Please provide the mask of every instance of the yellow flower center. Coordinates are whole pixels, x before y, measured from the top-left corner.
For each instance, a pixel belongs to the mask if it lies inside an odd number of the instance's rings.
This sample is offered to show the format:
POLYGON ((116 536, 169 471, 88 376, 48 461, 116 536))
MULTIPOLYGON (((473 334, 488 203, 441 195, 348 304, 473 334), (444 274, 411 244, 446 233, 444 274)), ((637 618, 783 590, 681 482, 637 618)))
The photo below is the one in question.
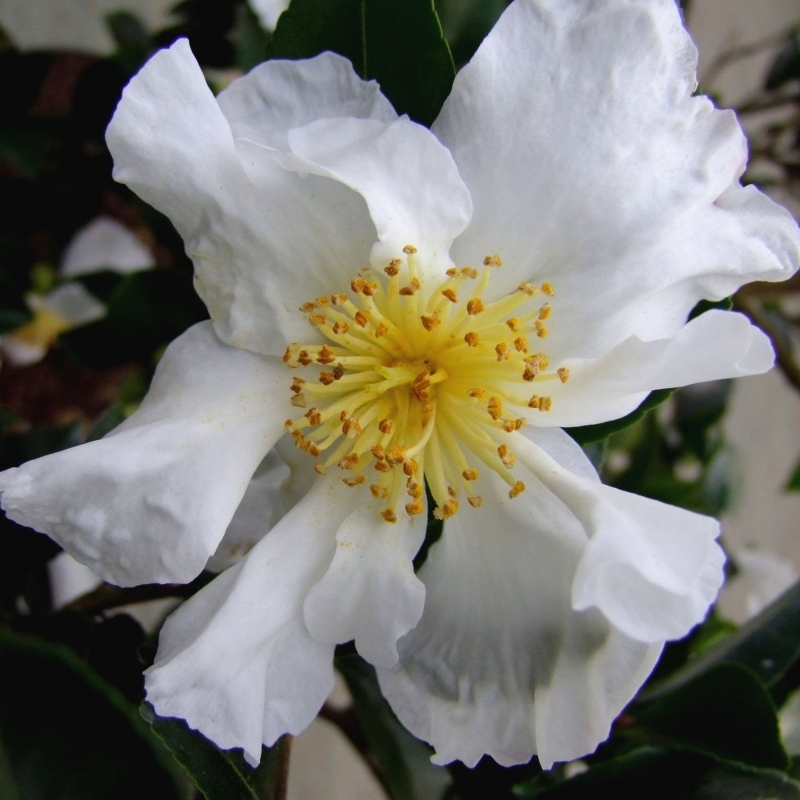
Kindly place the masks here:
POLYGON ((516 497, 526 488, 514 475, 515 457, 509 445, 510 435, 522 427, 531 408, 545 413, 552 406, 549 395, 531 392, 533 383, 569 379, 565 367, 551 372, 548 356, 538 348, 546 334, 552 306, 540 295, 554 296, 551 285, 522 283, 515 292, 491 303, 483 299, 492 275, 503 263, 497 255, 485 257, 483 271, 470 267, 449 269, 437 285, 425 286, 419 275, 413 245, 404 247, 405 259, 395 259, 381 272, 366 267, 351 283, 350 292, 317 298, 300 308, 327 342, 313 345, 290 344, 283 358, 288 367, 305 371, 292 381, 292 405, 307 411, 286 424, 298 447, 317 459, 316 469, 321 475, 334 466, 347 472, 342 479, 348 486, 368 485, 373 495, 383 500, 382 519, 396 523, 399 507, 409 516, 424 513, 425 479, 436 504, 434 515, 442 520, 457 512, 462 491, 473 507, 483 503, 475 488, 480 469, 490 468, 509 484, 509 497, 516 497))

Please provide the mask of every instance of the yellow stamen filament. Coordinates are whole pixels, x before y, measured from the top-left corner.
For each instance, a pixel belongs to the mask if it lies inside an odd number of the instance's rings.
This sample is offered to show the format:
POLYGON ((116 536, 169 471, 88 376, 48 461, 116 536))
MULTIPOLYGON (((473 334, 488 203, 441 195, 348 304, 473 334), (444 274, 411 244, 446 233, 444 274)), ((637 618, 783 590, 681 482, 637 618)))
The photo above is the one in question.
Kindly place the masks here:
POLYGON ((548 356, 542 352, 530 353, 530 342, 548 335, 544 322, 555 314, 550 302, 534 306, 536 295, 555 296, 549 282, 537 288, 526 281, 507 296, 489 301, 485 298, 491 276, 503 264, 499 254, 485 256, 481 271, 472 267, 450 267, 438 282, 430 280, 415 246, 410 244, 381 269, 363 268, 349 285, 350 291, 317 298, 300 306, 317 338, 313 344, 292 342, 282 358, 288 368, 309 370, 290 381, 290 401, 302 414, 285 424, 297 447, 316 459, 314 470, 321 475, 338 465, 341 482, 380 503, 376 512, 388 523, 396 523, 401 512, 413 517, 425 513, 425 483, 434 499, 434 516, 445 521, 458 512, 463 496, 473 509, 484 503, 478 491, 486 477, 481 464, 507 482, 511 499, 526 489, 515 473, 514 436, 527 423, 552 406, 552 397, 539 391, 531 396, 529 384, 556 380, 566 384, 570 373, 564 366, 550 372, 548 356))

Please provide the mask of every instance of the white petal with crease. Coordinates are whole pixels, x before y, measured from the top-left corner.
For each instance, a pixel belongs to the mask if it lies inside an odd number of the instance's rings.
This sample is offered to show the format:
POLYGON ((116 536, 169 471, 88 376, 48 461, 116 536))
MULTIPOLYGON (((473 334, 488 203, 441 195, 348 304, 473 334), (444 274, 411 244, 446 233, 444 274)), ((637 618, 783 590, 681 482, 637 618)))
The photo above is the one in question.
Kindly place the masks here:
POLYGON ((210 323, 199 323, 170 345, 159 365, 149 393, 137 412, 103 439, 35 460, 0 475, 3 508, 11 519, 46 533, 105 580, 124 586, 148 582, 187 582, 198 574, 219 543, 259 463, 283 431, 282 421, 291 409, 281 388, 284 366, 277 361, 232 348, 217 340, 210 323))
POLYGON ((147 697, 160 715, 181 717, 224 749, 242 746, 250 763, 259 763, 262 742, 269 746, 283 733, 299 734, 313 719, 333 687, 333 645, 313 640, 304 625, 302 607, 307 591, 323 574, 333 554, 336 529, 348 512, 350 497, 333 479, 320 480, 312 490, 241 562, 227 570, 175 612, 161 631, 156 662, 146 674, 147 697))

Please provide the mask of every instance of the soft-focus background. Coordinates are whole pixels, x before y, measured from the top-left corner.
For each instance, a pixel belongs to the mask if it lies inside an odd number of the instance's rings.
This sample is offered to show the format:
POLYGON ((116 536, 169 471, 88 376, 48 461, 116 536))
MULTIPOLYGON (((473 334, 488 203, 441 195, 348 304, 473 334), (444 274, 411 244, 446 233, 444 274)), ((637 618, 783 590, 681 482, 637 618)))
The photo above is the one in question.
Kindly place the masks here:
MULTIPOLYGON (((175 0, 0 0, 0 184, 4 209, 0 221, 0 468, 104 434, 136 408, 165 344, 206 313, 191 289, 191 267, 170 224, 110 179, 110 161, 102 134, 124 83, 152 49, 187 34, 212 86, 219 88, 262 59, 282 3, 259 0, 185 0, 172 10, 175 0)), ((766 329, 778 347, 780 366, 768 375, 684 390, 603 445, 587 447, 607 482, 722 518, 732 571, 713 622, 724 633, 727 620, 740 623, 770 602, 800 576, 800 360, 796 357, 800 324, 800 284, 796 278, 789 286, 749 287, 738 294, 733 303, 766 329)), ((792 25, 800 27, 799 0, 684 0, 689 27, 700 49, 700 88, 724 106, 740 109, 754 157, 747 175, 800 215, 800 38, 786 39, 792 25)), ((68 646, 135 705, 141 694, 141 670, 152 657, 157 628, 175 598, 125 604, 106 588, 75 603, 76 598, 95 589, 96 581, 45 539, 0 520, 0 620, 13 629, 68 646)), ((342 682, 319 720, 293 742, 288 792, 290 800, 371 800, 385 797, 379 783, 342 731, 352 724, 347 691, 342 682)), ((436 0, 457 64, 464 62, 504 5, 503 0, 436 0)))

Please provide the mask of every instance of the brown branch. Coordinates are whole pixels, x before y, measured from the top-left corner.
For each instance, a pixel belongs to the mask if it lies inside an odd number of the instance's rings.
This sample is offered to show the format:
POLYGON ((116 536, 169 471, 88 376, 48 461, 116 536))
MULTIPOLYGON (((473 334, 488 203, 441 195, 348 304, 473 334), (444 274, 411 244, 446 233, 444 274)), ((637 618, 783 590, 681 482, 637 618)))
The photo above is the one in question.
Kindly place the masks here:
POLYGON ((96 615, 108 610, 122 606, 168 598, 188 599, 211 581, 214 576, 209 573, 203 573, 189 584, 149 584, 125 588, 104 584, 59 609, 58 614, 77 613, 88 615, 96 615))

